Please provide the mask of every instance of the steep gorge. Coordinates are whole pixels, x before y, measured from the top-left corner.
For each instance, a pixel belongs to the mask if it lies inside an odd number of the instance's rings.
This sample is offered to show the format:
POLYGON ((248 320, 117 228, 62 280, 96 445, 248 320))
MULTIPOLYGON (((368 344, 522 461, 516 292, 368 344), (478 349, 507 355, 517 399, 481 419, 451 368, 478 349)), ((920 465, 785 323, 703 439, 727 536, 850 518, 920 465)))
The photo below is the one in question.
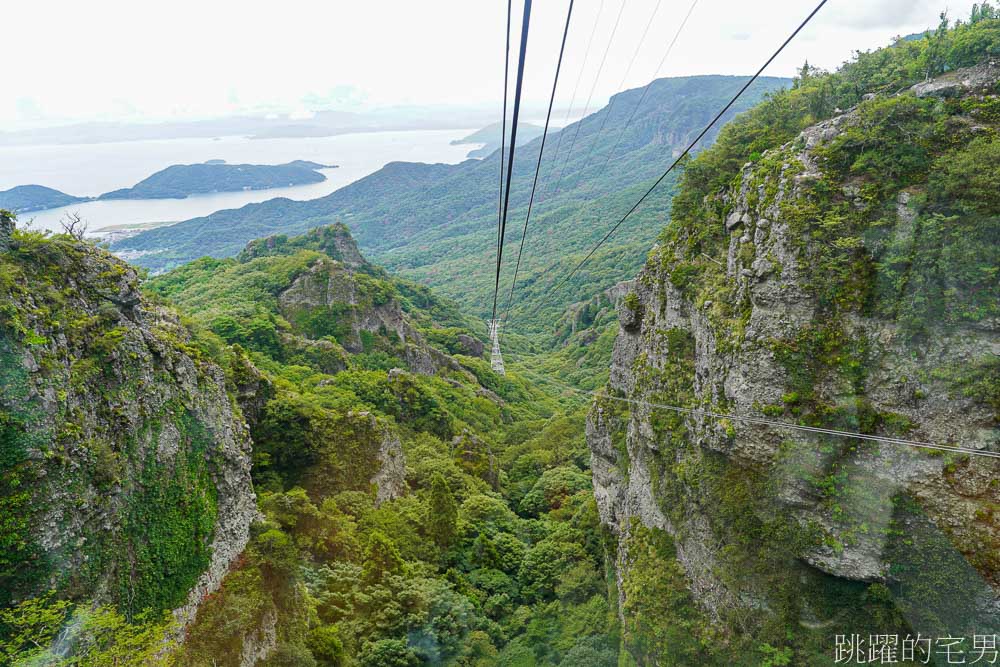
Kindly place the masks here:
MULTIPOLYGON (((600 270, 584 283, 602 285, 555 319, 554 350, 534 341, 511 353, 506 377, 490 370, 476 325, 455 304, 367 262, 344 225, 316 227, 299 237, 271 236, 144 280, 128 265, 70 234, 48 236, 17 229, 0 213, 0 663, 65 665, 520 665, 615 667, 637 664, 812 665, 831 664, 836 635, 980 636, 1000 632, 1000 477, 995 453, 1000 445, 1000 196, 1000 65, 1000 21, 977 10, 977 21, 861 55, 834 74, 804 68, 793 84, 727 125, 714 145, 686 163, 679 190, 665 189, 640 222, 658 221, 671 197, 670 220, 636 280, 617 284, 600 270), (579 393, 606 384, 589 411, 579 393), (906 440, 845 437, 791 426, 906 440)), ((376 217, 395 206, 371 180, 353 190, 376 217)), ((435 165, 405 198, 418 208, 435 165)), ((625 245, 613 252, 634 266, 641 260, 625 245)), ((454 193, 439 182, 441 211, 454 193)))

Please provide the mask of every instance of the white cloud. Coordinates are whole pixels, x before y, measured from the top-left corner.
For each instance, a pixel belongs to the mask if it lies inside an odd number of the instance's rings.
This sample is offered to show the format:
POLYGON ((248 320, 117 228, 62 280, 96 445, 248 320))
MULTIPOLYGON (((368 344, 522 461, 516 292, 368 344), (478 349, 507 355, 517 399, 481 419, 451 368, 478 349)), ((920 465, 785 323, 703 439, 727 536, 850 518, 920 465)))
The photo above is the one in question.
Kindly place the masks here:
POLYGON ((896 27, 922 21, 930 27, 929 21, 947 7, 933 0, 869 0, 867 1, 831 2, 825 10, 830 23, 844 27, 865 30, 896 27))
MULTIPOLYGON (((0 96, 0 131, 38 122, 103 119, 148 120, 255 112, 315 111, 325 106, 346 110, 407 104, 500 105, 505 4, 491 0, 282 0, 183 0, 136 2, 132 0, 35 0, 0 2, 0 24, 8 27, 4 39, 4 79, 0 96)), ((815 0, 771 0, 763 4, 736 0, 701 0, 660 76, 705 73, 747 74, 755 69, 813 7, 815 0)), ((946 2, 956 18, 967 13, 973 0, 832 0, 767 73, 790 76, 804 59, 830 69, 850 57, 852 50, 884 46, 892 37, 933 26, 946 2)), ((604 11, 583 73, 579 105, 586 96, 622 1, 628 4, 594 94, 593 109, 617 89, 657 0, 604 0, 604 11)), ((540 107, 547 99, 565 15, 565 1, 534 2, 524 91, 527 100, 540 107)), ((624 86, 635 87, 649 81, 689 2, 663 2, 624 86)), ((583 64, 585 46, 600 0, 577 0, 557 103, 565 108, 583 64)))

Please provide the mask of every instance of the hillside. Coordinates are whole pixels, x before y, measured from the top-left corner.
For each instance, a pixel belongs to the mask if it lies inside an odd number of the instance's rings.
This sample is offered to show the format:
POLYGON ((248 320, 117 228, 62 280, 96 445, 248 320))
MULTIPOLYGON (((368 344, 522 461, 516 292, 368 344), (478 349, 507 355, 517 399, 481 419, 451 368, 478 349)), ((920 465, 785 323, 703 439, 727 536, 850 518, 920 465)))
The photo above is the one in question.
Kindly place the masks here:
POLYGON ((318 170, 332 167, 307 161, 299 160, 285 164, 277 165, 228 164, 219 159, 199 164, 173 165, 153 174, 130 188, 121 189, 102 194, 97 198, 101 200, 126 199, 138 199, 185 198, 192 195, 247 190, 258 190, 322 182, 327 178, 318 170))
POLYGON ((274 388, 250 427, 255 450, 254 480, 265 518, 246 566, 234 571, 223 585, 223 594, 201 610, 182 654, 184 660, 215 659, 230 665, 257 627, 273 627, 273 657, 304 655, 346 664, 461 664, 472 659, 557 661, 574 654, 586 664, 614 666, 617 652, 611 623, 582 438, 582 407, 578 401, 562 407, 514 374, 497 377, 482 358, 482 343, 464 329, 455 308, 422 288, 394 279, 364 260, 344 227, 318 228, 298 238, 275 237, 251 243, 236 259, 198 261, 151 281, 150 290, 184 308, 196 322, 248 351, 255 365, 266 372, 274 388), (398 459, 375 478, 355 452, 388 450, 398 459), (276 541, 285 540, 280 579, 268 579, 276 541), (241 627, 227 620, 236 613, 247 621, 241 627), (561 582, 558 571, 573 571, 573 580, 561 582), (540 626, 547 628, 545 639, 534 636, 540 626), (309 591, 307 607, 298 591, 309 591))
MULTIPOLYGON (((601 235, 612 218, 621 214, 745 81, 742 77, 705 76, 656 80, 621 140, 618 136, 642 94, 641 88, 620 93, 603 109, 551 136, 543 165, 543 191, 536 202, 531 249, 522 266, 523 296, 514 311, 523 328, 543 331, 570 304, 638 271, 642 256, 654 238, 671 192, 669 183, 564 294, 541 297, 542 292, 601 235), (611 150, 615 149, 608 169, 602 168, 611 150)), ((392 271, 436 288, 460 302, 471 314, 484 315, 492 295, 491 254, 495 245, 496 192, 499 163, 497 156, 452 166, 395 163, 324 198, 304 202, 276 199, 146 232, 114 244, 112 249, 151 269, 162 270, 204 254, 231 257, 250 239, 276 233, 292 233, 340 220, 349 226, 365 253, 392 271)), ((538 139, 523 147, 515 164, 507 244, 516 249, 539 146, 538 139)), ((788 86, 787 79, 764 78, 751 88, 727 119, 758 102, 767 92, 788 86)))
POLYGON ((0 208, 17 213, 23 213, 61 207, 75 203, 89 200, 90 198, 73 196, 54 189, 39 185, 22 185, 0 192, 0 208))
POLYGON ((39 389, 39 404, 53 414, 84 415, 82 433, 65 424, 56 440, 19 418, 23 395, 8 381, 2 397, 5 429, 17 428, 14 450, 3 450, 5 507, 20 514, 63 480, 87 480, 92 465, 97 492, 111 490, 107 502, 73 486, 54 496, 63 508, 56 521, 120 502, 139 515, 104 516, 125 549, 105 552, 107 560, 85 560, 88 554, 109 544, 93 520, 68 521, 73 536, 54 544, 46 520, 0 523, 0 539, 26 552, 2 563, 12 596, 0 608, 0 660, 57 664, 58 632, 80 618, 66 651, 70 658, 121 660, 120 664, 237 665, 253 664, 330 665, 560 663, 615 667, 618 646, 583 438, 583 403, 547 397, 515 373, 495 376, 455 306, 412 283, 396 279, 364 260, 345 227, 332 225, 298 237, 273 237, 250 243, 237 258, 197 260, 149 282, 142 297, 133 292, 136 275, 106 253, 72 239, 14 233, 11 255, 38 282, 64 285, 63 294, 74 304, 92 292, 114 300, 90 319, 33 302, 50 324, 40 326, 25 300, 12 301, 22 329, 13 330, 10 375, 60 376, 62 363, 21 364, 23 349, 63 350, 62 321, 82 321, 71 348, 83 360, 71 366, 68 396, 39 389), (146 443, 117 443, 113 431, 91 428, 90 413, 136 420, 120 392, 148 393, 150 403, 168 398, 174 381, 214 394, 214 421, 199 430, 200 402, 179 401, 146 443), (257 510, 226 526, 250 538, 215 553, 238 557, 228 569, 209 565, 199 547, 207 543, 216 501, 221 515, 230 491, 201 494, 217 475, 238 486, 245 506, 256 493, 257 510), (129 598, 117 598, 118 588, 68 585, 46 595, 29 563, 66 557, 61 544, 89 545, 76 552, 96 581, 124 582, 129 598), (224 451, 227 437, 252 446, 252 487, 245 457, 236 477, 224 457, 191 458, 194 452, 224 451), (33 449, 49 441, 56 448, 45 485, 29 498, 22 490, 38 460, 33 449), (138 553, 179 577, 160 582, 111 564, 138 553), (161 612, 176 606, 199 572, 211 572, 211 585, 191 588, 188 605, 172 617, 161 612), (163 333, 150 315, 169 318, 166 301, 184 312, 183 324, 170 318, 163 333), (104 362, 77 389, 90 350, 104 362), (148 361, 134 340, 141 333, 149 346, 166 346, 148 361), (107 279, 77 270, 77 255, 107 279), (188 462, 171 478, 171 455, 188 462), (196 531, 183 548, 173 544, 186 530, 196 531), (77 391, 90 391, 93 399, 81 405, 77 391), (154 462, 138 454, 160 451, 154 462), (174 344, 188 357, 174 357, 174 344))
MULTIPOLYGON (((615 244, 562 295, 546 293, 559 272, 540 260, 528 269, 517 322, 537 335, 505 338, 506 376, 492 371, 481 325, 495 219, 488 161, 453 166, 396 164, 318 201, 271 202, 145 233, 151 263, 163 270, 152 277, 81 237, 16 229, 14 215, 0 209, 0 665, 72 667, 581 667, 992 664, 1000 631, 1000 115, 1000 14, 987 3, 964 20, 853 58, 833 73, 807 67, 725 125, 615 244), (301 227, 301 233, 264 234, 232 249, 236 236, 301 227), (180 260, 198 244, 226 256, 180 260), (393 271, 368 260, 365 244, 393 262, 393 271)), ((542 206, 531 250, 564 266, 604 227, 595 216, 633 197, 696 127, 709 86, 721 97, 735 78, 695 77, 657 82, 657 102, 621 141, 631 145, 612 169, 596 163, 542 206)), ((593 139, 601 115, 576 126, 593 139)), ((603 114, 630 113, 620 96, 603 114)), ((586 145, 572 164, 588 164, 586 145)))
MULTIPOLYGON (((451 141, 451 145, 474 144, 479 143, 484 145, 469 152, 467 158, 484 158, 499 150, 503 128, 502 123, 494 123, 460 139, 451 141)), ((527 123, 520 123, 518 127, 517 144, 521 146, 540 136, 543 132, 543 127, 527 123)))
MULTIPOLYGON (((715 145, 688 165, 658 246, 620 301, 608 386, 591 408, 587 429, 600 517, 614 534, 623 648, 638 664, 734 664, 733 656, 756 656, 747 664, 832 664, 833 634, 967 637, 1000 629, 1000 488, 1000 459, 985 457, 1000 444, 1000 200, 996 195, 1000 149, 1000 63, 1000 20, 982 19, 859 57, 832 75, 806 70, 793 86, 726 127, 715 145), (781 423, 962 447, 970 453, 790 429, 781 423)), ((914 662, 946 664, 934 649, 917 649, 914 662)))

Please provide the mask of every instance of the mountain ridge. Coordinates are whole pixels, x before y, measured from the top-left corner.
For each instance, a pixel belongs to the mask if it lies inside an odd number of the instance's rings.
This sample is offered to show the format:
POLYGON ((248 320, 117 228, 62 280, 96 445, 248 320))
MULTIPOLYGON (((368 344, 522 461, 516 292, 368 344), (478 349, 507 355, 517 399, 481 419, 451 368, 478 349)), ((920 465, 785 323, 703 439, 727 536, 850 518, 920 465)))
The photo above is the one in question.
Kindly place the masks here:
MULTIPOLYGON (((493 123, 462 138, 451 141, 450 145, 459 145, 473 143, 480 143, 484 145, 472 150, 467 154, 467 158, 486 158, 500 148, 500 139, 503 127, 501 123, 493 123)), ((544 127, 528 123, 520 123, 518 127, 518 146, 528 143, 543 133, 544 127)))
MULTIPOLYGON (((363 250, 396 272, 436 287, 481 314, 492 283, 482 260, 495 244, 496 188, 498 164, 495 153, 491 158, 452 165, 408 165, 394 163, 323 198, 305 202, 275 200, 219 213, 136 235, 112 245, 112 249, 155 271, 200 254, 234 255, 250 237, 297 231, 338 220, 349 225, 363 250), (459 290, 454 278, 463 275, 467 285, 459 290)), ((558 155, 559 135, 550 136, 543 167, 543 194, 536 203, 537 226, 550 229, 537 237, 523 268, 525 281, 545 280, 547 261, 583 250, 599 235, 597 217, 611 218, 617 210, 628 209, 628 200, 709 121, 718 107, 746 81, 741 77, 713 76, 660 79, 653 83, 627 134, 618 141, 618 130, 624 127, 644 89, 638 88, 615 95, 608 107, 568 126, 558 155), (602 170, 602 164, 614 148, 614 169, 602 170), (597 135, 608 113, 607 131, 597 135), (562 172, 562 188, 555 182, 562 172), (558 237, 559 245, 547 241, 558 237)), ((513 175, 511 218, 523 217, 540 140, 536 139, 520 148, 513 175)), ((788 79, 763 77, 726 117, 727 121, 771 91, 788 86, 788 79)), ((650 243, 655 235, 646 225, 655 218, 639 215, 623 236, 624 243, 650 243)), ((650 210, 660 211, 669 199, 669 183, 650 200, 650 210)), ((516 223, 508 227, 507 246, 516 247, 520 228, 516 223)), ((599 266, 603 256, 597 258, 598 269, 613 271, 619 280, 625 277, 619 268, 599 266)), ((551 315, 569 302, 561 297, 545 315, 551 315)), ((536 296, 523 310, 539 305, 536 296)))

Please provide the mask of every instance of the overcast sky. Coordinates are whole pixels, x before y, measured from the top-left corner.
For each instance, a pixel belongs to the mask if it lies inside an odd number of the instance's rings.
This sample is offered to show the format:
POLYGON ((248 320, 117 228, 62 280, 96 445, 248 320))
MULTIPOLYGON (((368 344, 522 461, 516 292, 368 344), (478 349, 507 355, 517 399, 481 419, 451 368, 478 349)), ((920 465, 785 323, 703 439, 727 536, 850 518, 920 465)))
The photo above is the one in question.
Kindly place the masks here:
MULTIPOLYGON (((246 113, 282 112, 303 115, 322 109, 361 110, 394 105, 431 104, 474 106, 498 104, 502 88, 505 3, 500 0, 7 0, 0 4, 0 25, 4 26, 0 130, 92 120, 157 120, 199 118, 246 113)), ((663 69, 655 69, 693 0, 576 0, 556 106, 566 108, 579 78, 575 108, 581 111, 596 80, 590 109, 600 106, 614 91, 643 84, 657 76, 715 73, 751 74, 814 7, 816 0, 699 0, 663 69), (585 63, 586 46, 596 23, 593 42, 585 63), (653 17, 645 41, 639 38, 653 17), (607 46, 607 59, 597 76, 607 46)), ((973 0, 832 0, 767 73, 790 76, 803 61, 834 69, 855 51, 879 47, 900 36, 935 25, 942 9, 954 18, 967 17, 973 0)), ((539 106, 547 101, 568 0, 534 0, 523 94, 539 106)), ((515 24, 519 24, 523 0, 514 0, 515 24)))

